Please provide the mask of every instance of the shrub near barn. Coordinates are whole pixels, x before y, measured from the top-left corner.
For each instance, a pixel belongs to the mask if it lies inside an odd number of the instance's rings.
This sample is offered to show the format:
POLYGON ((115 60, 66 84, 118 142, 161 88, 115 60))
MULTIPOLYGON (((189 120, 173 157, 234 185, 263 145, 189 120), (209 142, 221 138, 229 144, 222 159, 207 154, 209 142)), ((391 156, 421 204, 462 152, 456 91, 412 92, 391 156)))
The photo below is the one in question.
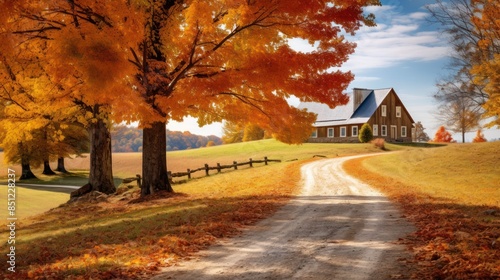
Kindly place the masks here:
POLYGON ((360 132, 358 137, 361 143, 366 143, 370 142, 373 138, 373 133, 371 127, 368 123, 366 123, 361 127, 360 132))

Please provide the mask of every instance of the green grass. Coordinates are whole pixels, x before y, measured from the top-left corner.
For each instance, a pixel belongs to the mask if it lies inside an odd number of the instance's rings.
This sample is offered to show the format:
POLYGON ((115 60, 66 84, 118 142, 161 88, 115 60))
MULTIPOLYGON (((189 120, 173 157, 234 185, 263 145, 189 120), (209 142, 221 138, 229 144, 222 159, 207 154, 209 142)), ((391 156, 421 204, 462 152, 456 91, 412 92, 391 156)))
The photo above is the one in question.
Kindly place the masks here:
POLYGON ((462 203, 477 205, 487 205, 500 207, 500 142, 493 142, 489 143, 465 144, 454 144, 435 149, 418 148, 368 159, 364 161, 365 167, 369 170, 394 179, 408 185, 413 186, 423 193, 433 196, 456 200, 462 203))
MULTIPOLYGON (((56 207, 65 202, 69 199, 69 194, 47 190, 32 189, 18 186, 15 188, 16 192, 16 216, 20 221, 28 217, 39 214, 56 207)), ((7 205, 7 186, 3 185, 0 185, 0 205, 7 205)), ((7 207, 3 207, 6 209, 1 209, 0 214, 0 220, 4 221, 7 219, 8 215, 7 207)))

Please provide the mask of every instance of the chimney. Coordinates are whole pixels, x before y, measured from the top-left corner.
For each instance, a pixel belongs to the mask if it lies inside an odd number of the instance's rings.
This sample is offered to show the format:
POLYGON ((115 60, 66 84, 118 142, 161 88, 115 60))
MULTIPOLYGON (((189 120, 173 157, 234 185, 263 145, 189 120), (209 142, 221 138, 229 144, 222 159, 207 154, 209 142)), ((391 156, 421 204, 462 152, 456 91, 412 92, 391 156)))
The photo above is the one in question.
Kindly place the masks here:
POLYGON ((353 112, 355 112, 368 95, 373 91, 369 89, 354 88, 353 91, 353 112))

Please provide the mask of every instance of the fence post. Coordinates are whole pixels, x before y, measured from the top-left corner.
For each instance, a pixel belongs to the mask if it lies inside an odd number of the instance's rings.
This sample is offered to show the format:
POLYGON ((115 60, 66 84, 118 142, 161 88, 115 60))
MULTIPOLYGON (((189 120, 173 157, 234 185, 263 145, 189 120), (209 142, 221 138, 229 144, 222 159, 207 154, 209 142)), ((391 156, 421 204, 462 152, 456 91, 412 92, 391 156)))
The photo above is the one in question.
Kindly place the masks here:
POLYGON ((136 173, 137 180, 137 184, 140 189, 142 189, 141 175, 137 174, 136 173))
POLYGON ((237 162, 235 161, 233 161, 234 169, 237 170, 238 168, 237 162))
POLYGON ((205 165, 206 176, 209 176, 209 166, 210 165, 206 164, 205 165))
POLYGON ((253 167, 252 157, 251 159, 250 157, 249 162, 250 167, 253 167))
POLYGON ((187 173, 188 179, 191 179, 191 170, 189 169, 187 169, 187 173))
POLYGON ((217 169, 218 173, 221 173, 221 167, 220 163, 217 163, 217 169))
POLYGON ((169 182, 172 183, 173 183, 172 171, 171 173, 171 171, 167 171, 167 177, 169 182))
POLYGON ((267 155, 265 158, 264 156, 265 165, 268 165, 268 160, 267 155))

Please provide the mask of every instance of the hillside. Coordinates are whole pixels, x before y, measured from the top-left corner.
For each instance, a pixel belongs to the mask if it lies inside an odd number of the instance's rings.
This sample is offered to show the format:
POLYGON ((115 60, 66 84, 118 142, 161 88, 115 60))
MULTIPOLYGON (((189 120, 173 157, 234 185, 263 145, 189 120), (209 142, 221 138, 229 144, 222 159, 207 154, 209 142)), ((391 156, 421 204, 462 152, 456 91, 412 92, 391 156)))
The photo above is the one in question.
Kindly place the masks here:
POLYGON ((500 279, 500 173, 498 168, 500 164, 500 141, 491 143, 461 144, 452 144, 444 147, 432 149, 416 149, 348 162, 345 166, 348 172, 386 193, 391 200, 398 202, 406 218, 413 222, 417 228, 416 232, 403 241, 415 255, 415 261, 420 267, 414 277, 420 279, 500 279))

